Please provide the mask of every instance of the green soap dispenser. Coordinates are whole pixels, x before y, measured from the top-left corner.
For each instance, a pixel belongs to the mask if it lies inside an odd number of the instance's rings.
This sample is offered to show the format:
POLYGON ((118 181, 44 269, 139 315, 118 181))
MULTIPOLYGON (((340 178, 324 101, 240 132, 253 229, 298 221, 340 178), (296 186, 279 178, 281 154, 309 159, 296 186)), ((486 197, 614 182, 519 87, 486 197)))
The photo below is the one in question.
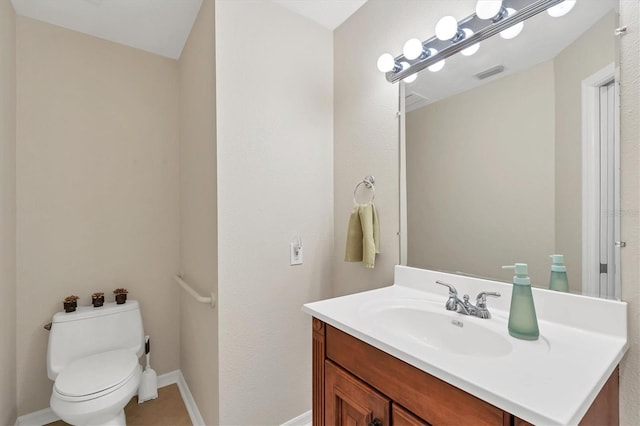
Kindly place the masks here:
POLYGON ((526 263, 517 263, 510 266, 503 266, 503 269, 514 269, 515 273, 513 280, 513 287, 508 324, 508 330, 510 335, 517 338, 527 340, 537 340, 539 336, 539 331, 531 287, 531 281, 528 275, 528 268, 526 263))
POLYGON ((565 264, 564 263, 564 256, 562 255, 555 254, 550 256, 553 260, 552 262, 550 280, 549 285, 549 289, 562 292, 569 292, 569 287, 565 264))

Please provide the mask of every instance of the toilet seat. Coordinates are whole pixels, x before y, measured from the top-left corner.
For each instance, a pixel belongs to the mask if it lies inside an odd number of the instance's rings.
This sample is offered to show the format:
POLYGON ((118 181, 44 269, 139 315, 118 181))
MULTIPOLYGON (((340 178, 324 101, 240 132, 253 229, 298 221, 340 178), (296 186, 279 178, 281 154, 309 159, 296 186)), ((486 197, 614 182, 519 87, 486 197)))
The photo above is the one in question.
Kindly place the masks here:
POLYGON ((113 392, 125 385, 131 378, 135 376, 139 369, 138 359, 134 353, 128 350, 114 350, 85 357, 72 362, 57 376, 54 386, 54 392, 59 399, 72 402, 80 402, 98 398, 113 392))

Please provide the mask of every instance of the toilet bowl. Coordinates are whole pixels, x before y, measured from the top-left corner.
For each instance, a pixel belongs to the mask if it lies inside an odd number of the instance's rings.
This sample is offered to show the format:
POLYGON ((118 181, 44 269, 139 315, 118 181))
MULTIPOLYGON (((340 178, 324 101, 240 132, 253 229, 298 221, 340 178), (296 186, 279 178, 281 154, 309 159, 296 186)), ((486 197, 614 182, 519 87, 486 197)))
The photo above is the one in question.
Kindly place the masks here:
POLYGON ((139 306, 136 301, 127 301, 127 304, 106 303, 102 308, 79 307, 76 312, 69 313, 61 312, 54 315, 47 353, 47 365, 48 375, 54 382, 50 402, 51 410, 68 424, 81 426, 88 425, 102 426, 111 425, 125 426, 126 422, 124 408, 138 390, 142 376, 142 368, 137 359, 143 354, 143 340, 144 336, 139 306))
POLYGON ((136 393, 140 383, 142 370, 134 353, 124 350, 115 350, 82 358, 71 363, 56 378, 50 402, 51 409, 64 421, 73 425, 125 425, 124 407, 136 393))

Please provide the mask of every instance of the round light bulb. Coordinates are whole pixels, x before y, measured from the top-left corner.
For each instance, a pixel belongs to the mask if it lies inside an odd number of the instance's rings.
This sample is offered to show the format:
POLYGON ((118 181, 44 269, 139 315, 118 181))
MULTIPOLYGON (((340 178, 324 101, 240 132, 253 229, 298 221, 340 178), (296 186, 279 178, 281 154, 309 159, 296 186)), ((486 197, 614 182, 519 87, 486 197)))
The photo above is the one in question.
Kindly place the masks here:
MULTIPOLYGON (((465 56, 470 56, 476 53, 479 49, 480 45, 479 43, 476 43, 462 50, 460 53, 465 56)), ((463 30, 465 34, 465 38, 467 38, 471 37, 474 33, 471 29, 467 28, 464 28, 463 30)))
POLYGON ((402 80, 403 81, 406 83, 410 83, 414 82, 417 78, 417 73, 415 73, 407 77, 402 80))
MULTIPOLYGON (((417 76, 417 73, 415 73, 401 80, 405 82, 407 83, 410 83, 416 80, 417 76)), ((404 61, 399 64, 401 65, 403 71, 408 69, 410 68, 410 64, 408 62, 404 62, 404 61)))
POLYGON ((443 16, 437 23, 435 29, 435 34, 438 39, 442 41, 452 40, 456 35, 458 31, 458 25, 456 19, 452 16, 443 16))
POLYGON ((493 18, 498 15, 502 7, 502 0, 478 0, 476 4, 476 15, 481 19, 489 19, 493 18))
POLYGON ((565 15, 570 12, 575 5, 577 0, 566 0, 548 9, 547 12, 550 16, 555 17, 560 17, 565 15))
POLYGON ((391 54, 387 53, 384 53, 378 58, 377 63, 377 67, 379 71, 385 73, 391 71, 395 68, 396 63, 394 58, 391 54))
MULTIPOLYGON (((442 60, 437 62, 427 67, 428 70, 432 72, 437 72, 441 70, 444 66, 445 65, 445 61, 444 59, 442 60)), ((431 48, 429 48, 430 56, 434 56, 439 52, 435 49, 431 48)))
POLYGON ((405 44, 403 48, 403 54, 407 59, 412 60, 418 58, 423 52, 423 45, 421 41, 416 38, 408 40, 405 44))
MULTIPOLYGON (((523 30, 524 26, 524 22, 520 22, 507 29, 500 32, 501 37, 505 39, 512 39, 519 35, 522 30, 523 30)), ((515 10, 511 8, 507 8, 508 16, 510 16, 515 13, 515 10)))

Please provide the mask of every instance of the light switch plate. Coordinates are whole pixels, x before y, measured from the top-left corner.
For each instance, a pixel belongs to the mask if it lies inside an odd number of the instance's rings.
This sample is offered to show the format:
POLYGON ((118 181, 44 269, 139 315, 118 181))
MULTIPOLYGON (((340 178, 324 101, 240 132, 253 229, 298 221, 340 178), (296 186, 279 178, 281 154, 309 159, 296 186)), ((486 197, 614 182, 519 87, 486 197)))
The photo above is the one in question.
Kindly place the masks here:
POLYGON ((291 243, 290 246, 290 266, 299 265, 303 263, 303 248, 302 246, 295 243, 291 243))

